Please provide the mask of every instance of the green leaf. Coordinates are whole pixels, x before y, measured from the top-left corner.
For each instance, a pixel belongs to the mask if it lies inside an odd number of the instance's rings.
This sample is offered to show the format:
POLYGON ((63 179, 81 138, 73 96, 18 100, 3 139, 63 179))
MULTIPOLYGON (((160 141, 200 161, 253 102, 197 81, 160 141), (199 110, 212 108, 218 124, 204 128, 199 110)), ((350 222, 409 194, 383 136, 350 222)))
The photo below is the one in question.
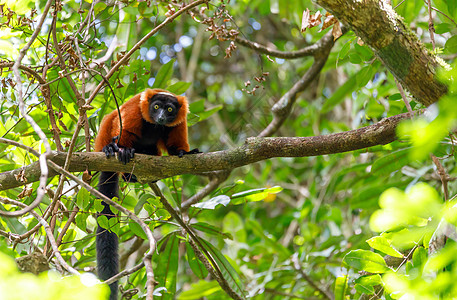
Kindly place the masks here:
POLYGON ((356 79, 357 85, 359 88, 364 87, 369 81, 372 77, 373 76, 372 71, 372 67, 373 66, 369 65, 364 67, 356 74, 356 79))
POLYGON ((357 291, 361 293, 370 295, 374 294, 374 287, 372 286, 368 286, 359 284, 355 284, 354 287, 357 291))
POLYGON ((190 267, 194 274, 201 279, 203 279, 208 275, 208 271, 207 270, 203 264, 196 256, 194 251, 192 247, 189 243, 186 243, 186 247, 187 259, 190 267))
POLYGON ((393 247, 387 239, 383 236, 377 236, 367 240, 368 245, 374 249, 382 252, 388 255, 395 257, 401 258, 403 257, 402 253, 401 253, 393 247))
POLYGON ((75 218, 75 220, 77 227, 86 232, 87 228, 87 217, 88 215, 84 213, 78 213, 75 218))
POLYGON ((191 126, 200 121, 202 121, 208 118, 215 113, 223 108, 223 106, 222 105, 218 105, 209 109, 205 109, 205 99, 202 99, 197 101, 190 103, 189 107, 190 113, 187 120, 188 122, 188 126, 191 126))
POLYGON ((194 204, 191 206, 194 207, 204 209, 211 209, 211 210, 215 209, 217 205, 220 205, 227 206, 228 203, 230 203, 230 197, 229 197, 225 195, 219 195, 217 196, 212 198, 206 201, 194 204))
POLYGON ((374 287, 382 284, 382 280, 380 275, 378 274, 374 274, 376 275, 369 275, 360 277, 355 280, 356 285, 355 287, 359 292, 372 295, 375 292, 374 287))
POLYGON ((168 91, 177 95, 180 95, 187 91, 187 90, 191 85, 192 84, 191 82, 187 82, 179 81, 167 87, 167 89, 168 91))
POLYGON ((101 216, 98 216, 97 220, 98 224, 101 228, 109 230, 109 225, 107 216, 103 215, 99 215, 101 216))
POLYGON ((348 276, 346 275, 342 275, 344 276, 337 277, 335 283, 335 288, 334 292, 335 296, 335 300, 346 300, 347 279, 348 276))
POLYGON ((447 40, 445 44, 445 50, 449 52, 450 53, 457 53, 457 35, 454 35, 447 40))
POLYGON ((391 95, 388 97, 388 99, 393 101, 397 100, 401 100, 402 98, 401 94, 400 93, 396 93, 391 95))
POLYGON ((104 205, 102 204, 102 200, 98 199, 96 199, 94 203, 94 207, 96 210, 96 211, 100 212, 104 209, 104 205))
POLYGON ((155 88, 163 88, 167 87, 168 82, 171 78, 173 74, 173 65, 175 61, 176 60, 170 60, 169 62, 161 66, 161 67, 157 73, 154 83, 152 87, 155 88))
POLYGON ((349 42, 345 43, 338 54, 338 56, 337 60, 340 60, 344 59, 347 55, 350 49, 351 44, 350 40, 349 42))
POLYGON ((176 281, 178 268, 179 258, 179 240, 176 233, 172 233, 174 234, 169 235, 167 239, 162 246, 158 258, 157 266, 154 271, 155 278, 158 282, 158 287, 165 287, 167 291, 163 291, 161 297, 153 297, 160 299, 173 299, 176 292, 176 281))
POLYGON ((90 203, 90 196, 89 192, 85 189, 80 189, 77 195, 77 203, 78 207, 82 210, 86 210, 88 207, 90 203))
POLYGON ((129 228, 134 234, 143 239, 146 240, 148 239, 146 235, 141 226, 137 223, 133 221, 132 221, 130 222, 129 223, 129 228))
POLYGON ((457 9, 457 2, 452 0, 447 0, 449 1, 445 1, 447 5, 448 10, 451 15, 455 16, 457 9))
POLYGON ((383 273, 389 270, 382 256, 376 253, 367 250, 363 250, 359 249, 360 250, 352 250, 344 257, 343 262, 349 266, 354 268, 358 270, 363 270, 367 272, 374 273, 383 273))
MULTIPOLYGON (((435 33, 439 34, 443 34, 449 32, 453 29, 453 25, 452 25, 448 23, 439 23, 434 25, 435 31, 435 33)), ((457 3, 454 1, 448 1, 450 2, 457 3)))
POLYGON ((411 148, 405 148, 386 155, 374 161, 370 172, 377 176, 384 175, 400 170, 403 166, 407 165, 410 161, 409 154, 411 148))
POLYGON ((192 227, 200 231, 205 232, 209 234, 222 236, 223 239, 227 238, 232 240, 233 238, 231 234, 226 232, 221 232, 223 231, 219 228, 210 224, 202 222, 199 222, 192 224, 192 227))
POLYGON ((203 112, 199 113, 199 117, 200 117, 199 121, 200 121, 204 120, 208 118, 215 113, 223 108, 223 106, 221 105, 219 105, 212 108, 208 109, 203 112))
POLYGON ((221 271, 222 275, 229 285, 242 299, 247 299, 244 291, 244 286, 242 282, 240 277, 233 267, 219 250, 213 246, 213 244, 201 238, 199 238, 203 246, 211 255, 215 261, 221 271))
MULTIPOLYGON (((5 222, 10 230, 11 231, 17 234, 22 234, 26 232, 27 232, 27 228, 16 218, 2 218, 1 220, 5 222)), ((0 204, 0 210, 5 211, 3 204, 0 204)), ((0 226, 3 227, 1 224, 0 222, 0 226)))
POLYGON ((352 53, 347 57, 349 57, 349 61, 353 64, 361 64, 363 60, 362 59, 362 58, 359 53, 352 53))
POLYGON ((135 206, 134 211, 135 214, 138 215, 145 204, 148 203, 149 196, 153 197, 152 196, 148 194, 144 194, 140 197, 139 197, 138 201, 135 206))
MULTIPOLYGON (((222 290, 217 282, 218 281, 213 280, 211 281, 201 280, 196 283, 191 284, 191 288, 188 290, 181 293, 177 298, 179 300, 191 300, 202 299, 202 298, 210 296, 215 293, 222 291, 222 290)), ((213 298, 208 298, 211 299, 213 298)))
POLYGON ((97 14, 102 11, 106 9, 107 6, 106 3, 101 1, 102 2, 97 2, 94 7, 94 10, 96 14, 97 14))
POLYGON ((109 230, 112 232, 119 234, 120 226, 120 224, 117 218, 113 217, 109 219, 108 218, 109 230))
POLYGON ((201 99, 197 101, 195 101, 189 104, 189 109, 191 113, 197 114, 204 111, 205 109, 205 99, 201 99))
POLYGON ((427 261, 428 255, 428 253, 426 249, 422 247, 417 247, 413 253, 412 260, 412 262, 413 266, 417 268, 417 267, 424 266, 427 261))

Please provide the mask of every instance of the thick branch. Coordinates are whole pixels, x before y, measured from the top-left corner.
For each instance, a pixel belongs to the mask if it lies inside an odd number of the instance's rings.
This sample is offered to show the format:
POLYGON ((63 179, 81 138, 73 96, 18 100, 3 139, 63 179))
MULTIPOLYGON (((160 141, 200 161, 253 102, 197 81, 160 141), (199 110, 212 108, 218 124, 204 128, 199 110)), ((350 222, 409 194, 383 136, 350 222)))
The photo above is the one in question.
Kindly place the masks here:
POLYGON ((386 1, 372 0, 361 1, 355 0, 317 0, 317 3, 329 11, 358 35, 374 52, 399 82, 421 103, 427 106, 437 101, 447 90, 446 86, 435 79, 435 70, 438 65, 435 58, 418 39, 414 33, 405 25, 403 21, 386 1))
MULTIPOLYGON (((319 136, 303 137, 248 138, 244 145, 234 149, 194 155, 188 155, 181 158, 174 156, 161 157, 137 154, 131 163, 124 165, 114 159, 106 159, 104 153, 74 153, 71 158, 69 172, 96 171, 134 172, 141 181, 151 181, 182 174, 199 174, 205 172, 220 170, 228 170, 245 165, 275 157, 299 157, 314 156, 352 151, 389 143, 396 139, 395 130, 400 121, 410 118, 410 113, 405 113, 387 118, 373 125, 345 132, 319 136)), ((38 163, 33 163, 21 169, 0 173, 0 190, 16 187, 39 180, 40 171, 38 163)), ((53 152, 48 158, 61 167, 65 161, 66 153, 60 152, 53 152)), ((50 172, 49 177, 57 174, 50 172)))

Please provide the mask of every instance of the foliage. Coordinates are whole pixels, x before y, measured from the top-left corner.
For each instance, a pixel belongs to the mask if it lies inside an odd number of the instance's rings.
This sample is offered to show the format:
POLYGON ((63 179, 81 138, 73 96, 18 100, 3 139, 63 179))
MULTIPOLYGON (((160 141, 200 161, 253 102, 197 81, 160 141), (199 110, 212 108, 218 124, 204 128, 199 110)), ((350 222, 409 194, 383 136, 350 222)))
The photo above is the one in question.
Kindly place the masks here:
MULTIPOLYGON (((428 49, 441 57, 444 66, 438 77, 449 86, 449 93, 422 115, 398 126, 399 141, 353 152, 301 158, 277 158, 237 168, 203 200, 180 212, 191 234, 145 185, 121 183, 121 195, 117 201, 144 221, 159 239, 152 259, 156 285, 154 295, 158 299, 229 299, 229 294, 216 279, 216 274, 241 298, 270 299, 317 298, 356 299, 366 297, 393 299, 422 297, 428 299, 457 297, 455 242, 456 213, 455 209, 456 177, 455 122, 457 118, 455 72, 457 7, 454 0, 434 0, 435 49, 430 40, 427 5, 417 0, 393 0, 392 5, 428 49), (445 233, 447 243, 433 252, 430 246, 433 236, 445 233), (207 259, 215 274, 210 274, 200 254, 207 259), (438 158, 440 164, 433 163, 431 154, 438 158)), ((106 80, 107 74, 143 37, 181 7, 180 1, 77 1, 69 0, 52 7, 42 29, 21 63, 45 79, 46 85, 40 85, 37 78, 22 69, 23 92, 28 113, 43 131, 53 150, 82 152, 91 150, 86 141, 92 142, 102 118, 132 96, 149 87, 160 87, 188 97, 191 103, 188 119, 190 144, 205 153, 240 146, 247 137, 258 135, 272 120, 271 108, 309 69, 315 58, 282 59, 262 54, 218 35, 225 32, 287 52, 295 51, 316 43, 331 29, 320 30, 321 25, 300 32, 303 11, 326 12, 311 1, 261 0, 213 1, 175 19, 146 41, 106 80), (65 76, 69 75, 85 102, 102 81, 105 85, 83 109, 77 94, 65 76), (58 63, 52 33, 54 14, 57 41, 65 59, 65 67, 58 63), (46 103, 46 90, 48 86, 50 103, 46 103), (213 16, 212 23, 201 15, 213 16), (57 131, 62 146, 55 139, 57 131)), ((394 78, 368 47, 350 30, 336 41, 321 72, 298 97, 289 116, 277 132, 277 136, 316 136, 358 128, 407 111, 394 78)), ((16 89, 17 83, 8 63, 14 62, 34 31, 45 5, 44 1, 0 1, 0 64, 1 68, 0 115, 0 136, 43 152, 45 147, 36 130, 21 116, 16 89)), ((16 218, 0 218, 0 262, 4 264, 0 286, 0 295, 13 295, 12 290, 60 299, 59 293, 83 299, 101 299, 102 285, 87 288, 76 277, 54 278, 53 273, 36 276, 17 273, 5 255, 15 258, 37 250, 53 257, 42 226, 28 236, 39 221, 27 214, 16 218)), ((65 261, 80 272, 94 270, 96 215, 102 203, 74 180, 67 180, 59 191, 59 176, 47 180, 47 193, 35 211, 41 215, 57 200, 52 217, 47 215, 65 261)), ((100 225, 120 236, 121 269, 128 269, 141 262, 148 249, 147 237, 140 225, 122 213, 118 218, 99 218, 100 225)), ((184 175, 161 180, 160 187, 164 196, 177 210, 209 182, 205 176, 184 175)), ((0 143, 0 173, 30 165, 37 158, 21 147, 0 143)), ((145 299, 146 269, 141 268, 120 280, 122 291, 136 299, 145 299)), ((17 200, 29 205, 37 196, 39 182, 31 182, 23 187, 0 191, 0 197, 17 200)), ((0 203, 0 210, 14 211, 15 205, 0 203)), ((419 111, 425 107, 409 98, 413 110, 419 111)), ((96 186, 97 174, 92 174, 91 186, 96 186)))
MULTIPOLYGON (((14 261, 6 254, 0 252, 0 266, 2 271, 0 275, 0 299, 10 300, 21 299, 35 299, 39 300, 62 299, 92 299, 96 300, 104 298, 108 290, 106 286, 96 284, 96 279, 94 275, 89 273, 85 274, 80 277, 76 276, 72 276, 61 278, 59 274, 50 271, 40 274, 40 276, 35 276, 29 273, 20 273, 14 261)), ((2 242, 2 248, 4 247, 2 242)))

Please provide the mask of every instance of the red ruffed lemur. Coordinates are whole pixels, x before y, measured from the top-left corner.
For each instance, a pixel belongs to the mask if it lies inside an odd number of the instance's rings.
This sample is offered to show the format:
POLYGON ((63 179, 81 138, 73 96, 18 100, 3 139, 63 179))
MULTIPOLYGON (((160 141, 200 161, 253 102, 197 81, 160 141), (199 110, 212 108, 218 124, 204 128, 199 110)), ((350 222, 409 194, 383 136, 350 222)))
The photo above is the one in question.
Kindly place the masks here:
MULTIPOLYGON (((116 110, 105 116, 101 123, 98 135, 95 140, 95 152, 105 152, 107 159, 117 152, 119 161, 125 164, 133 158, 135 153, 154 155, 161 155, 164 150, 170 155, 177 155, 181 157, 186 154, 192 154, 199 153, 198 149, 189 150, 187 124, 188 102, 184 96, 175 95, 165 90, 157 89, 148 89, 129 100, 119 108, 122 124, 122 131, 120 125, 119 114, 116 110)), ((115 275, 119 272, 118 252, 118 238, 116 234, 98 226, 96 238, 97 268, 99 279, 106 280, 115 275)), ((115 172, 101 172, 98 187, 100 192, 111 199, 119 196, 119 175, 115 172)), ((115 216, 107 203, 102 202, 104 208, 99 214, 111 218, 115 216)), ((117 282, 110 285, 111 292, 109 300, 117 300, 117 282)), ((132 174, 122 176, 128 181, 137 181, 132 174)))

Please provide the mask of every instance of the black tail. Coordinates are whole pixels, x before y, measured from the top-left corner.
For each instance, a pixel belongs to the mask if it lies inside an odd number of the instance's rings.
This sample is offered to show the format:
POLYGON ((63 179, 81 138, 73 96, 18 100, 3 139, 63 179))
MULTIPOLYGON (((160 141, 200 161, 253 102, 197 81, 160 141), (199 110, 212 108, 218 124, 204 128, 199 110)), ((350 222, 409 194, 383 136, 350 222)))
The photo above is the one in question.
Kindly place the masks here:
MULTIPOLYGON (((119 273, 118 242, 118 238, 116 234, 98 226, 97 230, 96 241, 97 263, 97 267, 98 277, 102 280, 106 280, 119 273)), ((101 172, 99 180, 98 189, 100 192, 111 199, 114 197, 118 197, 119 185, 118 174, 113 172, 101 172)), ((117 300, 118 284, 119 283, 115 282, 110 285, 111 291, 109 300, 117 300)), ((112 218, 114 215, 110 209, 109 205, 104 202, 101 203, 104 205, 104 210, 98 214, 108 216, 108 219, 112 218)))

